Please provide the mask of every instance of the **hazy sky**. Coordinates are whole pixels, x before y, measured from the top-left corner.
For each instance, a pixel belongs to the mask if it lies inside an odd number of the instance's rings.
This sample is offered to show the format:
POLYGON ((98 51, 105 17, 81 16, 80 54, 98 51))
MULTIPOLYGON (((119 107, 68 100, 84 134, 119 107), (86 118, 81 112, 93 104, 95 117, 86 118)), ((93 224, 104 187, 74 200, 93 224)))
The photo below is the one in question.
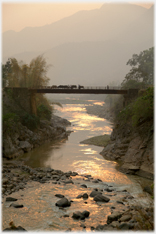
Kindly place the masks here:
MULTIPOLYGON (((58 1, 60 0, 54 1, 41 1, 8 1, 4 0, 6 1, 1 1, 2 13, 2 32, 8 31, 9 30, 13 30, 17 32, 21 30, 26 27, 35 27, 42 26, 48 24, 50 24, 63 18, 71 15, 81 10, 89 10, 99 8, 105 3, 108 2, 126 2, 124 1, 100 1, 102 0, 94 1, 90 0, 90 1, 85 0, 83 1, 64 1, 66 0, 58 1)), ((141 5, 148 8, 152 5, 152 1, 145 0, 147 1, 137 1, 139 5, 141 5)), ((134 1, 130 1, 132 4, 137 3, 134 1)))

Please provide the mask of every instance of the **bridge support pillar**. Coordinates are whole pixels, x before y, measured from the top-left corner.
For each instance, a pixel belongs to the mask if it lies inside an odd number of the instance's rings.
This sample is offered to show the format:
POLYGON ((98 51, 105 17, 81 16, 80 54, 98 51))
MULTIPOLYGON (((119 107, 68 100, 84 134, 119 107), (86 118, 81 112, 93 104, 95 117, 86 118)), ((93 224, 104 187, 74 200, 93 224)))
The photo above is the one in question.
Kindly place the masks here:
POLYGON ((138 96, 139 89, 129 89, 127 94, 124 95, 123 106, 124 107, 129 104, 132 100, 136 99, 138 96))
POLYGON ((36 97, 35 92, 31 91, 30 92, 30 100, 31 114, 35 115, 36 117, 37 115, 37 110, 36 101, 36 97))

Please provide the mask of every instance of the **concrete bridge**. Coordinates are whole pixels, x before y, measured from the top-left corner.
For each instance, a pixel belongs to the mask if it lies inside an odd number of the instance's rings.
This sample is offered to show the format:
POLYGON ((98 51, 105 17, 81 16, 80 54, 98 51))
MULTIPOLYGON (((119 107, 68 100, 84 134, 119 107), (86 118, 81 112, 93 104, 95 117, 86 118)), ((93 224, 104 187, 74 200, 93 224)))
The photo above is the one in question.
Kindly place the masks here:
POLYGON ((4 88, 6 91, 10 89, 13 97, 20 106, 26 111, 31 114, 37 115, 36 99, 35 97, 36 93, 44 93, 63 94, 120 94, 124 96, 124 101, 123 105, 125 106, 131 100, 138 96, 138 89, 133 89, 123 90, 119 87, 112 87, 106 86, 108 87, 102 87, 80 86, 72 87, 66 86, 62 87, 46 86, 42 86, 38 87, 27 88, 15 87, 6 87, 4 88))

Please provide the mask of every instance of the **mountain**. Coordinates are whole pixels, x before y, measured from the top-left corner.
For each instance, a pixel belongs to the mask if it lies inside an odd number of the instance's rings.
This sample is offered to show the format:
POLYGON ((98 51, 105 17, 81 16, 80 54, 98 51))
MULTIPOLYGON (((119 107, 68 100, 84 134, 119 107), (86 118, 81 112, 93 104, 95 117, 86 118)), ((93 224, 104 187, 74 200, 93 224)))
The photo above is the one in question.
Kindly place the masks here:
POLYGON ((71 42, 94 41, 104 41, 109 39, 116 35, 121 31, 127 27, 131 22, 146 11, 144 7, 137 6, 130 4, 105 4, 99 9, 87 11, 80 11, 73 15, 48 25, 40 27, 29 27, 25 28, 19 32, 15 32, 11 31, 9 32, 5 32, 2 37, 3 45, 3 52, 4 56, 10 56, 10 54, 20 53, 25 51, 40 51, 40 50, 44 51, 55 46, 66 43, 71 42))
POLYGON ((33 58, 40 54, 44 54, 45 58, 47 58, 47 62, 53 65, 48 74, 51 80, 50 84, 68 84, 97 85, 106 85, 113 81, 122 81, 127 73, 130 69, 130 67, 126 66, 127 60, 131 58, 134 53, 139 53, 143 50, 148 49, 154 45, 154 23, 153 8, 148 9, 135 5, 126 3, 122 4, 105 4, 99 9, 87 11, 81 11, 69 17, 67 17, 52 24, 36 28, 26 28, 17 33, 12 31, 9 31, 3 34, 3 61, 5 61, 11 56, 28 63, 33 58))

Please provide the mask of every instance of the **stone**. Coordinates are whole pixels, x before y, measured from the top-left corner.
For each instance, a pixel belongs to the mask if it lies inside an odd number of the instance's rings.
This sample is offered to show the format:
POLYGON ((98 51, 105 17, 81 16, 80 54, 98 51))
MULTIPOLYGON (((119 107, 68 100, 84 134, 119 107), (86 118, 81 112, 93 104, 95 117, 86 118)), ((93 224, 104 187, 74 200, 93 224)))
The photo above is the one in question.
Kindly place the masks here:
POLYGON ((119 222, 117 221, 113 221, 111 224, 111 225, 113 228, 117 228, 119 224, 119 222))
POLYGON ((131 219, 131 215, 127 214, 128 215, 123 215, 119 220, 119 221, 124 222, 129 221, 131 219))
POLYGON ((107 217, 107 224, 109 224, 114 221, 118 221, 119 217, 120 219, 122 215, 123 214, 119 212, 115 212, 113 213, 107 217))
POLYGON ((87 185, 83 184, 82 183, 81 187, 87 188, 87 185))
POLYGON ((24 206, 22 204, 13 203, 9 206, 11 207, 18 208, 23 208, 24 206))
POLYGON ((88 197, 88 194, 86 193, 85 193, 81 196, 85 199, 89 198, 88 197))
POLYGON ((76 197, 78 199, 83 197, 83 194, 81 194, 76 197))
POLYGON ((65 195, 59 194, 55 194, 56 197, 63 198, 64 196, 65 195))
POLYGON ((68 199, 64 197, 65 198, 63 198, 55 203, 56 206, 61 207, 67 207, 71 205, 71 201, 70 203, 68 199))
POLYGON ((90 212, 85 210, 85 211, 82 212, 82 214, 85 218, 89 217, 90 213, 90 212))
POLYGON ((86 218, 84 217, 83 217, 81 212, 79 211, 77 211, 73 213, 72 218, 75 219, 86 218))
POLYGON ((104 191, 110 192, 114 191, 114 189, 107 188, 103 190, 106 190, 104 191))
POLYGON ((84 219, 89 217, 90 212, 85 210, 85 211, 82 212, 78 211, 74 212, 72 218, 75 219, 79 219, 84 220, 84 219))
POLYGON ((71 180, 62 181, 66 184, 69 184, 70 183, 74 184, 75 183, 71 180))
POLYGON ((6 202, 7 202, 10 201, 8 202, 13 201, 17 201, 18 199, 11 197, 6 197, 6 202))
POLYGON ((132 223, 128 223, 125 222, 121 223, 118 227, 119 229, 124 230, 128 230, 133 228, 134 226, 134 224, 132 223))
POLYGON ((94 197, 94 201, 99 202, 108 202, 111 200, 107 197, 102 195, 103 194, 99 194, 94 197))
POLYGON ((25 152, 29 152, 33 147, 28 141, 19 141, 19 148, 21 149, 25 152))
POLYGON ((122 201, 115 201, 119 204, 125 205, 124 204, 122 201))
POLYGON ((90 193, 89 197, 90 196, 91 197, 95 197, 96 195, 103 194, 101 192, 94 190, 90 193))

